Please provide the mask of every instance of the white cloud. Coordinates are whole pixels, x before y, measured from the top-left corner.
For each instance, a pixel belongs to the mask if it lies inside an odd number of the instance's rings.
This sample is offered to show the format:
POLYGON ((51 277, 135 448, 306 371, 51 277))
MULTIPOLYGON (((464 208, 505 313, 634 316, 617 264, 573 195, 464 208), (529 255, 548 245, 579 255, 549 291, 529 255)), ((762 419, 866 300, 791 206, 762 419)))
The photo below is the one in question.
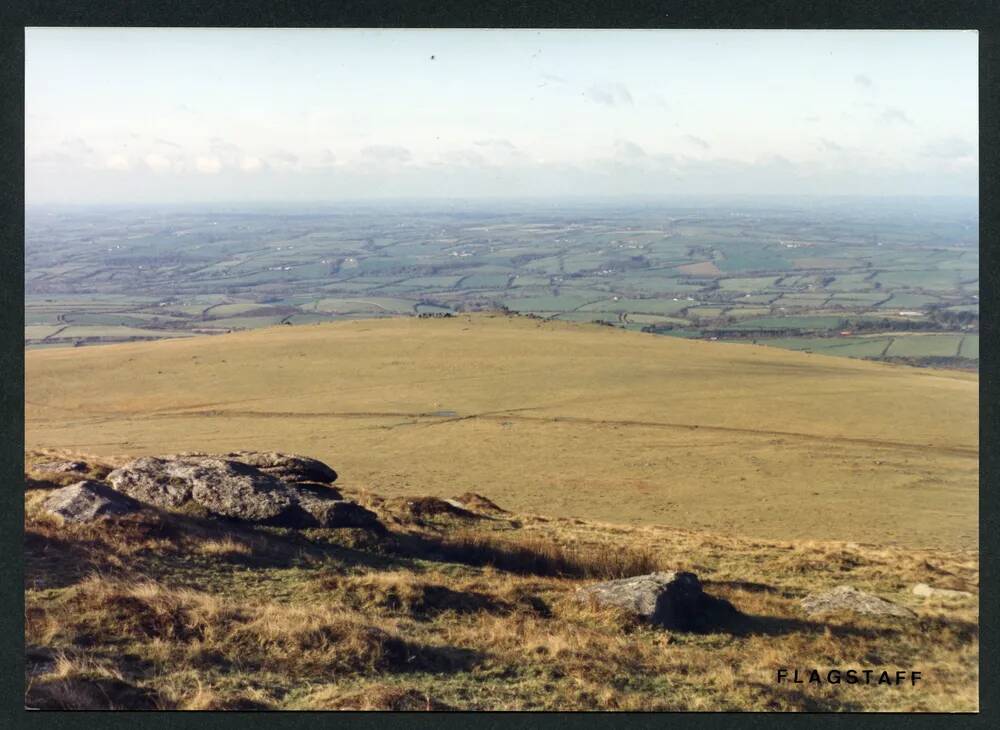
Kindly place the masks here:
POLYGON ((595 102, 606 106, 629 105, 633 105, 633 98, 629 90, 624 84, 618 83, 593 85, 585 92, 587 97, 595 102))
POLYGON ((278 169, 288 170, 298 167, 299 161, 299 156, 284 150, 279 150, 268 156, 267 160, 269 164, 278 169))
POLYGON ((412 160, 412 154, 407 148, 396 145, 373 145, 364 147, 361 151, 362 158, 370 162, 385 163, 404 163, 412 160))
POLYGON ((617 156, 626 159, 640 159, 646 157, 646 152, 642 147, 635 143, 628 140, 618 139, 615 143, 615 151, 617 156))
POLYGON ((210 139, 210 150, 213 156, 218 159, 221 165, 227 167, 236 167, 243 154, 242 149, 237 145, 217 137, 210 139))
POLYGON ((913 122, 903 110, 893 107, 887 107, 883 112, 881 116, 881 121, 888 123, 900 123, 912 126, 913 122))
POLYGON ((689 134, 684 136, 684 139, 688 142, 704 150, 707 150, 711 148, 711 145, 705 140, 695 135, 689 134))
POLYGON ((78 137, 77 138, 67 139, 63 140, 60 146, 63 151, 70 155, 81 159, 86 158, 94 154, 93 148, 82 139, 78 137))
POLYGON ((199 173, 206 174, 216 174, 220 172, 222 168, 222 162, 216 157, 197 156, 195 160, 195 167, 199 173))
POLYGON ((149 169, 156 173, 161 173, 169 171, 172 167, 172 162, 166 157, 157 153, 149 153, 144 158, 144 162, 149 169))
POLYGON ((118 171, 128 171, 131 167, 129 159, 125 155, 119 154, 112 154, 106 158, 105 165, 108 169, 118 171))
POLYGON ((473 150, 461 150, 455 150, 447 151, 441 154, 441 159, 444 164, 456 167, 480 167, 486 164, 485 158, 480 154, 473 150))
POLYGON ((263 165, 262 161, 258 157, 252 156, 244 156, 240 162, 240 169, 245 172, 255 172, 261 170, 263 165))
POLYGON ((493 149, 504 149, 502 150, 512 151, 516 150, 516 146, 507 139, 505 138, 485 138, 473 141, 476 146, 485 147, 493 149))
POLYGON ((973 156, 976 151, 976 147, 966 139, 959 137, 953 136, 932 140, 925 144, 921 152, 924 156, 936 158, 952 159, 973 156))

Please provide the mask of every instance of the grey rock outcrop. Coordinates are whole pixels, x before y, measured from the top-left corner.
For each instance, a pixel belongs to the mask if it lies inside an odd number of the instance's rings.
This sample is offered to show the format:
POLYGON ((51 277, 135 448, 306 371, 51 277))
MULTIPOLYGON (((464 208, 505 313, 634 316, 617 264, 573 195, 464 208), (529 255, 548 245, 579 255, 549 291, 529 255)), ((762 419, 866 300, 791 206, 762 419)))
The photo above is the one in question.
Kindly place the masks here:
POLYGON ((308 515, 304 522, 314 521, 317 527, 374 527, 380 524, 375 513, 354 502, 341 499, 339 493, 329 488, 322 490, 302 485, 289 485, 300 509, 308 515), (330 495, 324 494, 323 491, 330 491, 330 495))
POLYGON ((831 589, 810 594, 800 601, 802 608, 811 616, 848 613, 876 616, 890 616, 900 618, 915 618, 914 612, 907 608, 849 586, 843 585, 831 589))
POLYGON ((110 473, 106 479, 117 490, 135 499, 165 508, 177 508, 192 501, 214 515, 251 522, 299 528, 306 527, 372 526, 378 521, 373 513, 354 503, 343 500, 339 491, 325 484, 311 483, 289 483, 242 461, 211 456, 187 454, 171 458, 142 457, 110 473))
POLYGON ((287 482, 312 482, 330 484, 336 481, 338 475, 332 468, 320 461, 312 458, 294 454, 275 452, 238 451, 228 453, 226 457, 255 467, 261 471, 287 482))
POLYGON ((252 522, 285 521, 296 501, 285 484, 277 479, 241 462, 207 458, 186 465, 173 467, 173 474, 191 483, 191 499, 213 514, 252 522))
POLYGON ((109 473, 106 479, 114 489, 143 502, 165 508, 176 508, 190 501, 193 485, 187 474, 193 462, 186 459, 166 459, 155 457, 141 457, 109 473))
POLYGON ((704 593, 701 583, 694 574, 687 572, 660 572, 610 581, 580 588, 576 594, 577 600, 589 601, 622 609, 640 620, 666 628, 684 631, 705 631, 724 624, 741 615, 730 603, 704 593))
POLYGON ((112 516, 119 516, 134 513, 143 509, 143 505, 138 501, 118 492, 101 482, 85 480, 54 491, 44 503, 44 509, 68 522, 81 523, 112 516))

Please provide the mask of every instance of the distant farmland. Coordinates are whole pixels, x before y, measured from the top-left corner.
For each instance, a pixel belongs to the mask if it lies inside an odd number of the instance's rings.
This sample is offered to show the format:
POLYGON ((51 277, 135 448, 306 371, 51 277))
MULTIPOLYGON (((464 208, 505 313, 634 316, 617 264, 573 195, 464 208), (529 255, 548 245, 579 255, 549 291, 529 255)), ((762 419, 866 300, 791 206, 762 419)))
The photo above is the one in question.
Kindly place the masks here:
POLYGON ((401 206, 278 212, 81 213, 48 209, 28 209, 26 240, 26 347, 61 346, 214 334, 277 325, 403 315, 427 315, 503 309, 549 319, 603 322, 624 328, 689 338, 745 340, 848 357, 904 359, 911 363, 976 368, 979 348, 961 338, 978 336, 978 244, 976 210, 959 206, 918 209, 882 202, 824 207, 586 207, 559 205, 511 210, 478 205, 461 212, 401 206), (862 335, 908 333, 941 335, 924 341, 900 341, 886 350, 864 340, 825 345, 818 341, 845 332, 862 335))

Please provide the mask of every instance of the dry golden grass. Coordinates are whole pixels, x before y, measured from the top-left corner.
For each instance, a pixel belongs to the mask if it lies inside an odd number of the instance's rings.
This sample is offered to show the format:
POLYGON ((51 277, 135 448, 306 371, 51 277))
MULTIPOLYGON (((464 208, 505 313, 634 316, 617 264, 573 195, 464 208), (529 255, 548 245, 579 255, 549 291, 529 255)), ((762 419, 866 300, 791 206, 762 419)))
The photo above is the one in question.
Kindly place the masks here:
POLYGON ((281 709, 730 710, 973 710, 977 708, 978 600, 971 598, 920 599, 909 591, 916 581, 978 593, 978 554, 974 551, 926 551, 847 543, 758 540, 661 527, 640 528, 519 514, 508 520, 456 520, 448 516, 343 548, 342 531, 240 527, 164 512, 88 525, 59 524, 39 510, 39 489, 26 492, 27 535, 26 636, 29 654, 26 702, 31 706, 73 708, 281 709), (647 571, 654 568, 694 570, 710 593, 733 602, 745 618, 702 635, 647 628, 621 612, 574 600, 575 590, 598 576, 647 571), (846 582, 913 608, 918 619, 905 621, 839 616, 819 621, 803 615, 797 601, 808 592, 846 582), (774 680, 778 667, 917 669, 925 677, 920 685, 895 687, 777 685, 774 680))
POLYGON ((391 497, 421 495, 449 497, 472 489, 518 511, 639 525, 648 523, 773 539, 838 539, 922 547, 975 548, 978 534, 978 378, 975 374, 903 367, 744 345, 680 340, 587 325, 481 315, 443 319, 403 318, 275 328, 218 337, 26 352, 26 442, 29 448, 57 447, 114 457, 188 450, 273 449, 308 454, 334 465, 346 485, 391 497), (428 415, 448 410, 459 413, 455 418, 428 415))
POLYGON ((27 705, 64 708, 293 709, 780 710, 970 711, 978 705, 978 379, 974 374, 914 369, 763 348, 676 340, 594 327, 483 315, 448 319, 381 320, 267 330, 221 337, 27 353, 25 503, 27 705), (388 531, 262 528, 157 510, 87 525, 66 524, 40 509, 51 489, 82 477, 39 468, 46 461, 83 458, 93 479, 135 455, 239 449, 283 450, 319 457, 338 468, 344 495, 378 511, 388 531), (643 626, 625 614, 574 600, 575 590, 591 581, 661 570, 694 571, 711 594, 731 601, 745 615, 700 635, 643 626), (798 605, 806 593, 846 583, 907 606, 918 614, 913 621, 839 616, 812 620, 798 605), (781 685, 774 678, 781 667, 915 669, 924 675, 918 687, 781 685), (973 593, 969 597, 921 599, 910 590, 917 582, 973 593), (472 490, 512 512, 470 498, 471 516, 438 500, 472 490))
POLYGON ((336 686, 325 686, 311 693, 302 703, 302 709, 314 709, 368 711, 391 711, 398 712, 415 711, 420 712, 449 710, 454 708, 436 700, 426 691, 374 682, 364 685, 361 690, 346 691, 336 686))

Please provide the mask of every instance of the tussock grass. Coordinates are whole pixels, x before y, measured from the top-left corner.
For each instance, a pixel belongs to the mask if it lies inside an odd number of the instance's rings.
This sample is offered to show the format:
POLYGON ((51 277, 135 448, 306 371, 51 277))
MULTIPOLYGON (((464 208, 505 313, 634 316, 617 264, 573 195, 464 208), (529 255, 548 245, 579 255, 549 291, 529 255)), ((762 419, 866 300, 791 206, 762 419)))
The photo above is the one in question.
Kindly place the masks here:
POLYGON ((111 710, 160 709, 166 708, 155 691, 130 684, 112 664, 60 653, 56 655, 53 668, 40 676, 29 676, 25 694, 25 705, 38 709, 61 710, 82 710, 105 709, 111 710))
POLYGON ((247 542, 236 539, 231 536, 227 536, 220 539, 213 539, 207 540, 199 544, 196 549, 199 554, 204 555, 224 557, 231 558, 237 556, 242 556, 244 557, 253 555, 253 548, 247 542))
POLYGON ((789 710, 955 711, 977 709, 978 665, 978 555, 975 551, 907 550, 870 544, 752 540, 717 533, 513 515, 516 519, 405 525, 388 532, 258 528, 161 511, 86 524, 64 524, 39 510, 45 491, 26 492, 26 643, 31 647, 25 696, 28 706, 73 709, 153 707, 171 709, 789 710), (741 624, 698 635, 643 626, 623 612, 575 600, 576 590, 589 582, 657 570, 693 570, 710 594, 730 601, 747 616, 741 624), (811 620, 797 604, 808 592, 847 583, 909 607, 918 613, 915 621, 881 620, 846 615, 811 620), (783 667, 918 669, 924 676, 921 686, 892 688, 777 685, 775 675, 783 667), (970 591, 973 596, 945 599, 916 597, 910 590, 916 582, 970 591))
POLYGON ((451 710, 455 708, 437 700, 427 691, 381 683, 371 683, 358 690, 345 692, 336 686, 327 686, 313 692, 303 702, 303 709, 326 710, 379 711, 391 711, 398 712, 415 711, 422 712, 451 710))
POLYGON ((417 668, 439 667, 444 657, 433 649, 410 644, 387 627, 373 626, 360 614, 339 608, 319 605, 300 606, 274 603, 255 604, 237 603, 205 592, 169 588, 155 581, 130 582, 93 575, 75 586, 60 602, 29 610, 26 619, 28 636, 41 645, 85 643, 96 638, 119 645, 142 645, 150 662, 160 667, 192 666, 206 670, 231 669, 296 676, 311 675, 368 674, 379 671, 407 671, 417 668))

